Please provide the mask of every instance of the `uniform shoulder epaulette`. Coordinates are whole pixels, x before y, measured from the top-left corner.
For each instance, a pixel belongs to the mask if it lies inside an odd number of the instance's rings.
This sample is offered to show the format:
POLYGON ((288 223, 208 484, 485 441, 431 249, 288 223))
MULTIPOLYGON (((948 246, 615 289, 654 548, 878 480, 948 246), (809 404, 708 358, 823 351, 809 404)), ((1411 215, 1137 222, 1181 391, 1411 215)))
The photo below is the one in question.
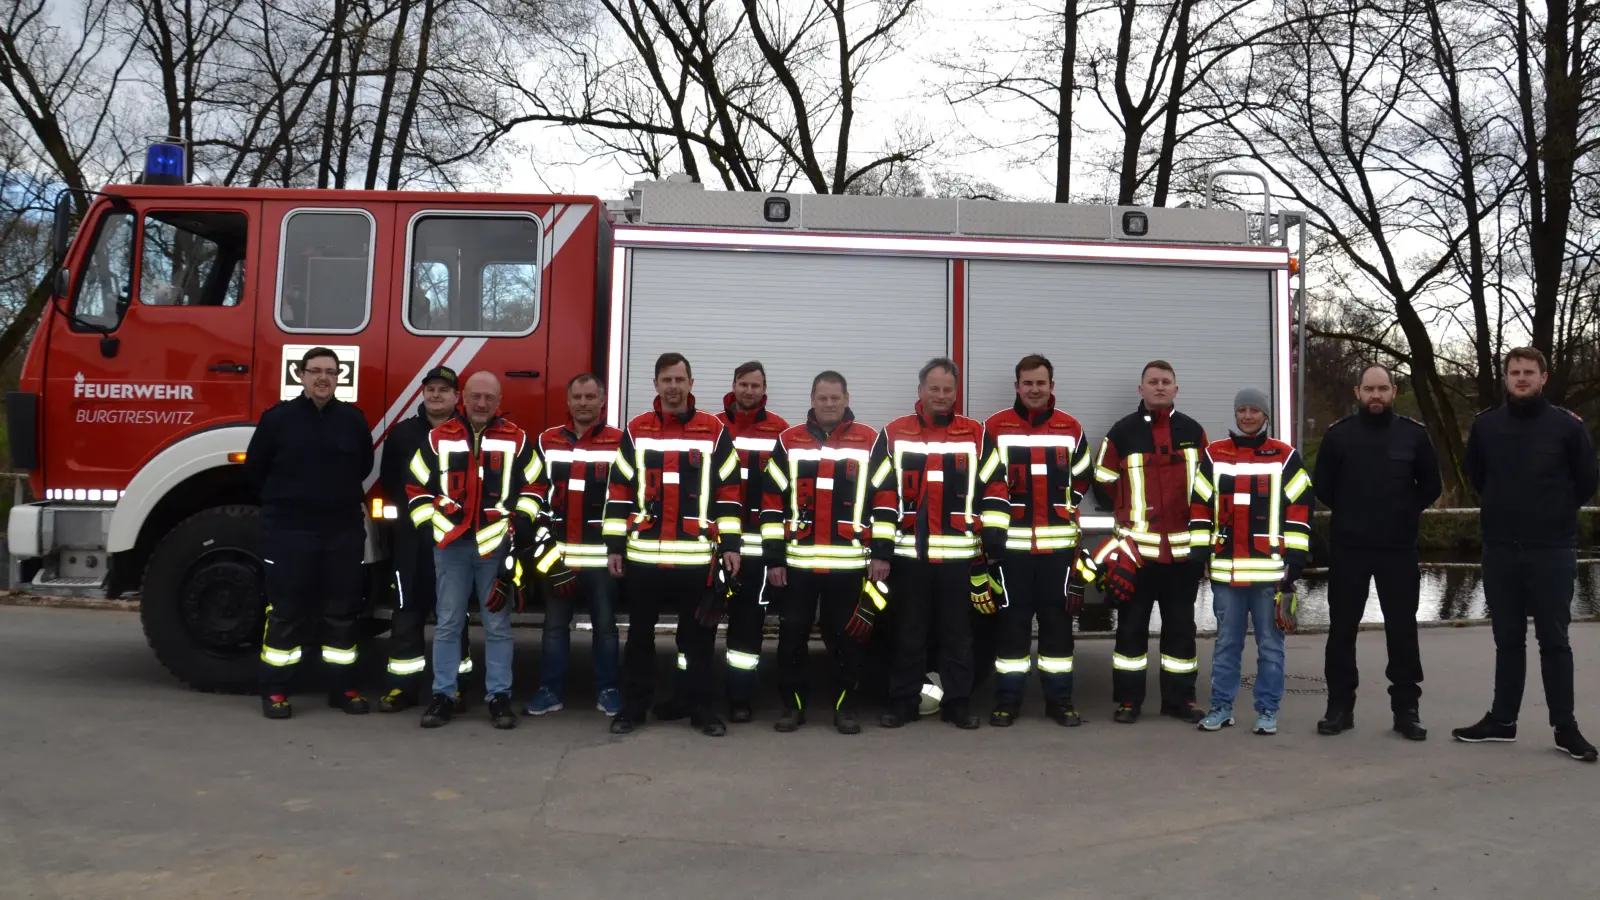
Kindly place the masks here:
POLYGON ((1502 405, 1498 405, 1481 410, 1474 414, 1474 419, 1485 414, 1502 408, 1503 404, 1502 405))
POLYGON ((1554 408, 1566 413, 1576 420, 1580 423, 1584 423, 1584 418, 1576 412, 1572 410, 1552 404, 1554 408))
POLYGON ((1408 422, 1426 431, 1426 425, 1420 421, 1412 417, 1403 415, 1398 415, 1397 418, 1408 422))
POLYGON ((1358 413, 1350 413, 1337 420, 1329 426, 1330 430, 1335 427, 1353 419, 1357 417, 1358 413))

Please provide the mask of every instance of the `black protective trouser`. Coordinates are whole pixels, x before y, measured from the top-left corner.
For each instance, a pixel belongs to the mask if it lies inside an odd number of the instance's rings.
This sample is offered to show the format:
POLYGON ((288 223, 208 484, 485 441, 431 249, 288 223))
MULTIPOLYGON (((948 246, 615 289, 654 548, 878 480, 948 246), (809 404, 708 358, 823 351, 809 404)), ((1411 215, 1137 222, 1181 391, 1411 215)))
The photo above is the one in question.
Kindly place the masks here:
POLYGON ((1032 663, 1033 621, 1038 619, 1038 665, 1042 689, 1046 702, 1068 706, 1072 704, 1074 643, 1071 618, 1065 606, 1065 581, 1075 554, 1069 550, 1048 554, 1006 553, 1001 566, 1006 605, 999 611, 999 631, 995 663, 996 683, 995 698, 997 706, 1019 704, 1032 663))
POLYGON ((624 714, 640 721, 654 699, 655 629, 663 610, 677 616, 676 638, 677 658, 675 696, 690 712, 711 712, 716 627, 699 624, 695 613, 705 594, 709 566, 670 567, 628 562, 624 581, 628 618, 628 631, 623 657, 624 714))
POLYGON ((757 694, 759 680, 758 667, 762 648, 764 624, 768 608, 765 603, 777 589, 766 583, 766 571, 760 556, 746 555, 741 558, 738 593, 730 599, 727 613, 726 654, 727 669, 726 692, 731 704, 752 704, 757 694))
POLYGON ((834 710, 854 708, 864 646, 844 631, 862 595, 864 576, 863 570, 820 572, 792 567, 787 567, 788 585, 779 596, 778 674, 780 698, 786 709, 806 709, 809 705, 809 641, 812 624, 817 621, 820 606, 820 631, 828 656, 830 679, 830 700, 834 710))
POLYGON ((1539 648, 1543 683, 1551 725, 1560 727, 1574 722, 1574 665, 1568 634, 1577 567, 1574 548, 1530 547, 1502 544, 1485 544, 1482 560, 1483 583, 1496 647, 1494 702, 1490 714, 1500 722, 1516 723, 1520 710, 1526 678, 1526 642, 1527 620, 1531 615, 1539 648))
POLYGON ((1417 708, 1421 694, 1422 669, 1419 650, 1417 617, 1420 587, 1418 551, 1333 547, 1329 579, 1329 606, 1330 626, 1324 658, 1330 710, 1352 710, 1359 682, 1356 649, 1358 631, 1367 604, 1370 584, 1375 580, 1385 628, 1388 657, 1387 674, 1391 707, 1396 712, 1417 708))
POLYGON ((1113 701, 1141 708, 1146 696, 1150 621, 1153 608, 1159 607, 1161 613, 1159 686, 1163 706, 1177 706, 1195 701, 1198 666, 1196 640, 1195 607, 1200 570, 1194 562, 1186 559, 1170 563, 1146 563, 1137 571, 1134 598, 1117 609, 1117 625, 1113 659, 1113 701))
MULTIPOLYGON (((413 691, 424 684, 429 645, 425 638, 426 624, 436 605, 436 582, 431 535, 417 530, 402 520, 394 529, 391 536, 391 553, 396 592, 396 603, 391 620, 387 680, 390 689, 413 691)), ((463 627, 460 675, 471 673, 472 667, 467 630, 463 627)))
POLYGON ((354 687, 357 652, 357 617, 363 605, 363 565, 365 534, 360 522, 329 528, 296 528, 266 516, 262 518, 261 549, 268 606, 261 658, 260 689, 263 695, 288 694, 299 662, 309 643, 320 638, 322 658, 328 670, 328 690, 335 693, 354 687))
POLYGON ((892 562, 890 604, 894 607, 895 655, 890 681, 889 699, 892 707, 916 709, 927 666, 930 631, 937 635, 938 666, 944 702, 963 704, 969 699, 974 676, 974 647, 971 596, 970 560, 927 562, 896 557, 892 562))

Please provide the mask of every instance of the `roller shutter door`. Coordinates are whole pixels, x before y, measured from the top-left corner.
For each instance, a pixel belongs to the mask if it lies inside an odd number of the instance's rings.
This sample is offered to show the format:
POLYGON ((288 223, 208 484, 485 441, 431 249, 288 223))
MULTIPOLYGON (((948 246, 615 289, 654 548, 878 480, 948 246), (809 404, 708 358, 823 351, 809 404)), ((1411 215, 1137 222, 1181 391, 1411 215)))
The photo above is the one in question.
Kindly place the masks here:
POLYGON ((623 405, 629 417, 649 409, 654 399, 653 369, 656 356, 669 350, 683 353, 693 364, 698 405, 709 411, 721 411, 721 399, 730 388, 735 366, 758 358, 767 371, 769 407, 794 425, 805 420, 812 378, 820 371, 833 368, 848 378, 853 410, 859 420, 876 428, 911 410, 916 398, 916 371, 930 358, 948 353, 947 262, 935 259, 674 249, 636 249, 631 254, 629 306, 626 333, 628 367, 623 405))
POLYGON ((1249 384, 1267 391, 1277 405, 1272 375, 1272 313, 1270 272, 1240 269, 998 261, 975 261, 969 264, 968 406, 982 416, 1013 404, 1014 364, 1027 353, 1043 352, 1055 366, 1057 405, 1081 421, 1095 448, 1111 424, 1136 408, 1138 375, 1147 360, 1163 358, 1175 366, 1179 388, 1176 407, 1201 423, 1213 441, 1224 436, 1233 423, 1232 400, 1239 388, 1249 384))

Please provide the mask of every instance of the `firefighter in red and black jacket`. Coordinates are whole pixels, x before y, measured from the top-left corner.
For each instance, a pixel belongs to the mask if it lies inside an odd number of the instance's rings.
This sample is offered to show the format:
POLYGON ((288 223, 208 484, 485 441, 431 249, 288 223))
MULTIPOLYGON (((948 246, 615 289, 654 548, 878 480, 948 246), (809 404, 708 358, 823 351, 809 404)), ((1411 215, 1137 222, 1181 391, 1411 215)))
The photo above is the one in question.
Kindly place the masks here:
POLYGON ((1079 421, 1055 407, 1053 365, 1042 355, 1028 355, 1016 364, 1016 399, 1012 408, 994 414, 986 422, 985 474, 1006 482, 1010 511, 1002 569, 1006 606, 1001 609, 996 661, 996 699, 990 725, 1011 726, 1018 715, 1027 673, 1031 667, 1033 621, 1038 616, 1038 661, 1047 717, 1066 727, 1082 724, 1073 706, 1073 653, 1072 616, 1083 592, 1067 590, 1079 535, 1078 504, 1089 486, 1091 462, 1079 421))
MULTIPOLYGON (((431 528, 437 584, 436 621, 432 652, 434 668, 432 698, 422 718, 423 727, 439 727, 455 716, 461 634, 466 622, 468 600, 475 589, 481 603, 490 596, 513 543, 513 530, 520 520, 530 526, 538 513, 537 499, 527 488, 525 477, 534 446, 522 429, 505 419, 499 410, 501 386, 491 373, 480 371, 466 379, 458 414, 431 431, 408 465, 413 480, 407 487, 410 518, 418 528, 431 528)), ((515 728, 516 718, 511 705, 513 641, 509 607, 492 610, 485 604, 482 616, 485 638, 485 678, 489 715, 496 728, 515 728)))
POLYGON ((853 420, 845 377, 830 369, 814 378, 807 423, 787 429, 780 437, 765 472, 761 535, 769 582, 778 589, 780 622, 778 656, 780 696, 784 711, 774 730, 791 733, 804 724, 808 701, 808 647, 811 628, 821 608, 821 633, 829 656, 835 729, 846 735, 860 732, 856 703, 862 647, 886 601, 882 584, 864 590, 872 527, 869 463, 878 432, 853 420))
MULTIPOLYGON (((539 437, 527 479, 558 540, 563 561, 576 574, 578 590, 587 606, 592 627, 592 654, 598 708, 609 716, 617 715, 621 705, 618 677, 617 581, 609 574, 602 530, 609 480, 622 441, 622 431, 605 423, 605 385, 596 375, 585 373, 572 378, 567 385, 568 422, 545 430, 539 437)), ((565 592, 547 591, 541 642, 540 686, 525 708, 528 715, 544 715, 564 708, 567 663, 570 655, 570 629, 576 598, 565 592)))
POLYGON ((742 548, 743 562, 739 593, 731 599, 727 615, 726 658, 728 667, 726 687, 732 723, 750 722, 753 717, 753 704, 758 688, 758 672, 767 607, 766 586, 761 540, 762 475, 778 438, 789 426, 784 419, 766 410, 766 374, 760 361, 749 361, 735 368, 732 391, 723 398, 724 411, 716 416, 730 434, 739 459, 742 489, 742 548))
POLYGON ((716 631, 726 601, 716 569, 719 555, 723 573, 736 579, 740 571, 741 483, 732 438, 714 415, 695 409, 690 363, 679 353, 665 353, 655 363, 655 409, 634 418, 625 429, 611 474, 603 531, 611 574, 625 579, 630 628, 623 656, 624 699, 621 711, 612 719, 611 732, 624 735, 643 725, 653 697, 655 627, 663 607, 677 615, 677 696, 653 708, 658 719, 690 718, 693 725, 709 736, 723 736, 727 728, 712 708, 712 670, 716 631))
POLYGON ((1101 506, 1114 510, 1116 534, 1132 540, 1144 561, 1137 574, 1133 600, 1118 608, 1113 677, 1115 721, 1132 724, 1140 716, 1146 691, 1150 615, 1156 605, 1161 609, 1161 713, 1197 723, 1205 714, 1195 705, 1197 666, 1194 607, 1202 572, 1189 560, 1189 495, 1207 439, 1202 425, 1172 407, 1179 389, 1172 365, 1157 359, 1145 365, 1138 388, 1142 401, 1138 409, 1114 424, 1101 443, 1095 466, 1095 492, 1101 506))
MULTIPOLYGON (((958 371, 954 361, 937 357, 919 372, 919 401, 914 414, 893 420, 879 433, 870 465, 875 510, 869 579, 880 582, 887 573, 895 610, 895 655, 890 678, 889 707, 879 722, 893 729, 919 718, 918 699, 925 669, 930 628, 936 628, 942 689, 941 719, 969 729, 981 726, 980 718, 969 713, 969 695, 974 678, 971 610, 978 602, 977 584, 988 580, 983 558, 1001 554, 1010 517, 1003 479, 981 475, 985 430, 981 423, 955 413, 958 371)), ((985 586, 982 612, 994 611, 985 586)))

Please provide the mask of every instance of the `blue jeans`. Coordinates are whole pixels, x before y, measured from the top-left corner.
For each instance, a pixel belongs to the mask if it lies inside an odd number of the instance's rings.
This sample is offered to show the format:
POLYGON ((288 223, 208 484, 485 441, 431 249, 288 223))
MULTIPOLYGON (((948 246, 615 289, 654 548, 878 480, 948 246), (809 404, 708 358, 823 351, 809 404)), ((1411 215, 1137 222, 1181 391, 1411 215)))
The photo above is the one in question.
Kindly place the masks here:
POLYGON ((1254 690, 1254 709, 1258 712, 1279 710, 1285 684, 1284 663, 1284 634, 1277 626, 1275 604, 1276 586, 1271 583, 1237 586, 1212 581, 1210 585, 1218 631, 1213 654, 1211 673, 1211 706, 1232 708, 1240 686, 1242 654, 1247 626, 1247 617, 1254 620, 1258 660, 1258 667, 1254 690))
MULTIPOLYGON (((577 570, 578 586, 587 602, 593 630, 592 647, 596 692, 618 688, 618 630, 616 622, 618 583, 605 568, 582 568, 577 570)), ((563 598, 547 592, 542 640, 540 685, 564 702, 565 682, 570 652, 570 627, 574 612, 575 598, 563 598)))
MULTIPOLYGON (((469 534, 445 547, 433 549, 437 583, 436 616, 432 653, 434 669, 432 693, 452 695, 457 691, 458 669, 461 658, 461 636, 466 624, 468 602, 475 586, 478 598, 488 598, 506 554, 505 546, 486 558, 479 556, 475 542, 469 534)), ((509 605, 498 613, 482 612, 485 641, 486 694, 491 697, 497 694, 510 695, 512 686, 513 636, 510 621, 511 609, 509 605)))

